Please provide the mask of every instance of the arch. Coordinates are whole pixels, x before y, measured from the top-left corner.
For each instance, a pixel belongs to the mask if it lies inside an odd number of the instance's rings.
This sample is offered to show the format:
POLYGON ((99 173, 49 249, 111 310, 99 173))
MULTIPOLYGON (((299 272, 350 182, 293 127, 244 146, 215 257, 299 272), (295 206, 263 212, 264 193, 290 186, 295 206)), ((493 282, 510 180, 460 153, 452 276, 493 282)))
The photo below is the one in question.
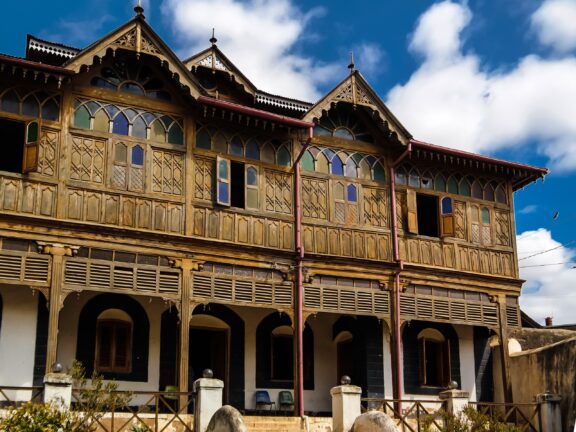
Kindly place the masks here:
POLYGON ((74 127, 85 129, 90 129, 90 121, 91 117, 87 107, 84 104, 76 109, 74 116, 74 127))
POLYGON ((508 203, 506 191, 502 185, 499 185, 496 190, 496 201, 499 203, 506 204, 508 203))
POLYGON ((346 159, 345 166, 345 175, 346 177, 357 178, 358 176, 358 166, 356 161, 353 157, 352 155, 346 159))
POLYGON ((254 160, 260 160, 260 146, 258 142, 255 138, 251 138, 248 142, 246 146, 246 158, 254 160))
POLYGON ((441 174, 437 174, 434 181, 434 189, 437 191, 441 192, 445 192, 446 190, 446 181, 443 175, 441 174))
POLYGON ((243 157, 244 155, 244 146, 242 140, 236 134, 231 140, 229 146, 229 152, 231 155, 243 157))
POLYGON ((420 175, 417 169, 415 168, 411 168, 408 174, 408 185, 415 188, 420 188, 420 175))
POLYGON ((493 185, 489 183, 487 183, 484 187, 484 199, 490 201, 494 201, 495 199, 495 190, 493 185))
POLYGON ((129 133, 129 125, 128 120, 126 116, 122 111, 121 113, 117 114, 113 121, 112 132, 113 133, 123 135, 128 135, 129 133))
POLYGON ((472 197, 480 199, 483 199, 483 188, 479 181, 477 180, 475 180, 472 185, 472 197))
POLYGON ((34 94, 29 94, 22 102, 22 114, 33 117, 39 117, 39 103, 37 99, 34 94))
POLYGON ((80 313, 78 329, 76 357, 85 366, 87 376, 91 376, 94 370, 96 350, 96 337, 98 318, 105 311, 111 309, 118 309, 128 315, 132 319, 133 327, 139 331, 132 331, 132 343, 130 356, 131 370, 125 373, 104 371, 102 374, 105 379, 113 379, 127 381, 137 381, 142 382, 148 380, 149 332, 149 320, 146 312, 139 302, 129 296, 120 294, 101 294, 94 297, 85 304, 80 313))
POLYGON ((429 172, 426 172, 422 174, 421 179, 421 188, 426 189, 433 189, 434 187, 433 175, 429 172))
POLYGON ((372 169, 373 173, 372 179, 377 182, 381 182, 381 183, 385 182, 385 171, 383 166, 381 162, 377 161, 378 162, 375 162, 372 169))
POLYGON ((451 176, 448 180, 447 187, 447 192, 451 193, 452 194, 458 194, 459 192, 459 185, 457 180, 455 176, 451 176))
POLYGON ((55 98, 50 98, 43 103, 42 108, 42 118, 46 120, 54 121, 58 121, 59 117, 59 112, 60 108, 58 103, 57 103, 55 98))
POLYGON ((0 106, 3 111, 19 114, 20 112, 20 99, 17 94, 15 90, 7 90, 2 97, 2 102, 0 106))
POLYGON ((303 170, 311 172, 314 172, 314 159, 312 155, 309 150, 306 150, 303 155, 301 161, 301 166, 303 170))
MULTIPOLYGON (((288 315, 281 313, 273 312, 262 319, 256 330, 256 387, 267 388, 292 389, 293 385, 293 367, 285 377, 287 379, 274 379, 273 374, 273 348, 280 352, 284 349, 289 351, 293 346, 292 337, 285 333, 286 327, 292 329, 291 321, 288 315), (281 341, 275 348, 273 339, 274 331, 279 328, 285 330, 278 335, 285 338, 290 337, 290 341, 281 341)), ((314 350, 313 333, 307 322, 303 334, 304 356, 304 388, 308 390, 314 390, 314 350)), ((289 361, 293 360, 293 355, 290 354, 289 361)))
POLYGON ((196 307, 193 312, 193 316, 202 315, 207 315, 217 318, 225 323, 230 328, 228 364, 228 403, 233 406, 239 409, 244 409, 244 365, 245 357, 244 353, 245 345, 245 324, 241 317, 232 310, 226 306, 214 303, 205 306, 201 305, 196 307))
POLYGON ((449 371, 449 376, 445 377, 446 381, 453 380, 461 383, 460 373, 459 342, 458 336, 453 326, 449 324, 420 321, 415 320, 408 323, 402 330, 403 357, 404 359, 404 384, 406 393, 411 393, 427 395, 434 395, 444 390, 443 385, 433 386, 422 384, 422 377, 416 371, 421 370, 422 354, 422 343, 427 339, 426 335, 433 337, 430 341, 432 344, 442 339, 446 353, 449 353, 449 361, 446 365, 446 371, 449 371))
POLYGON ((335 175, 343 176, 344 174, 344 166, 341 159, 338 155, 334 155, 332 158, 330 166, 331 170, 330 168, 332 174, 335 175))
POLYGON ((204 128, 202 128, 197 132, 196 137, 196 148, 207 149, 205 150, 210 150, 212 146, 212 138, 209 132, 204 128))
POLYGON ((395 175, 395 179, 396 183, 402 185, 406 185, 407 183, 407 173, 405 167, 401 167, 396 170, 395 175))
POLYGON ((291 155, 286 145, 283 145, 277 149, 276 156, 276 164, 280 166, 290 166, 291 164, 291 155))
POLYGON ((318 153, 316 160, 316 171, 320 173, 328 174, 329 172, 329 165, 327 157, 322 153, 318 153))
POLYGON ((225 154, 228 152, 227 145, 227 141, 225 137, 223 132, 219 131, 212 137, 212 149, 213 151, 225 154))
POLYGON ((265 143, 261 148, 261 159, 262 161, 267 163, 274 164, 275 162, 275 151, 271 143, 265 143))

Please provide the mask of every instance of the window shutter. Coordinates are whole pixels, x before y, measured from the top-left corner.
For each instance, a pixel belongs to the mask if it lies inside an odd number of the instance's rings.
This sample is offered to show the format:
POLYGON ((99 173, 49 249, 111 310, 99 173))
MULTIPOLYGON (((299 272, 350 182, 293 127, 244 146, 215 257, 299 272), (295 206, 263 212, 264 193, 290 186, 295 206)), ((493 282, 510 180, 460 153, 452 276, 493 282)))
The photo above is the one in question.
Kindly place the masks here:
POLYGON ((453 237, 455 234, 454 220, 453 211, 453 202, 451 198, 447 197, 443 197, 441 200, 441 237, 453 237))
POLYGON ((491 228, 491 217, 489 208, 483 206, 481 210, 482 234, 482 245, 491 245, 492 241, 491 228))
POLYGON ((479 207, 474 204, 471 208, 471 237, 472 243, 479 244, 481 243, 481 227, 480 222, 479 207))
POLYGON ((218 156, 216 161, 217 163, 217 189, 216 193, 217 199, 217 204, 226 206, 230 206, 231 202, 231 195, 230 174, 231 168, 230 164, 230 160, 223 158, 218 156))
POLYGON ((419 346, 418 354, 419 356, 419 379, 420 385, 426 385, 426 347, 425 338, 423 337, 418 340, 419 346))
POLYGON ((23 173, 35 172, 38 168, 39 156, 40 128, 40 122, 35 120, 36 121, 31 121, 26 124, 26 130, 24 147, 23 164, 22 169, 23 173))
POLYGON ((245 165, 245 207, 249 209, 259 209, 259 205, 258 168, 252 165, 245 165))
POLYGON ((407 213, 408 231, 414 234, 418 234, 418 219, 417 210, 416 191, 408 189, 407 192, 407 213))

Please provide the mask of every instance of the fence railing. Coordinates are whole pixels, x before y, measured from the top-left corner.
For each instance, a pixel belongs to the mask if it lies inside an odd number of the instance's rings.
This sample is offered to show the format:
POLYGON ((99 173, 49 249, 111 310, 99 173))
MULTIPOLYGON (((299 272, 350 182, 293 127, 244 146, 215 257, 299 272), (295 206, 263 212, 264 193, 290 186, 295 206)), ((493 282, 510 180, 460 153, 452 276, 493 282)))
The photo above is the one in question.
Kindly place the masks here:
POLYGON ((441 413, 445 410, 445 401, 433 400, 409 400, 389 399, 363 398, 361 400, 365 408, 376 409, 382 411, 391 417, 402 432, 423 432, 425 424, 432 429, 441 430, 444 426, 444 418, 441 413))
POLYGON ((21 387, 15 386, 0 386, 0 408, 12 406, 17 406, 29 401, 38 402, 42 402, 43 400, 44 386, 39 386, 21 387))
POLYGON ((523 431, 528 432, 538 432, 543 430, 542 424, 541 407, 541 403, 517 403, 513 404, 509 403, 472 402, 471 402, 469 402, 469 406, 474 407, 476 411, 501 423, 514 424, 523 431))

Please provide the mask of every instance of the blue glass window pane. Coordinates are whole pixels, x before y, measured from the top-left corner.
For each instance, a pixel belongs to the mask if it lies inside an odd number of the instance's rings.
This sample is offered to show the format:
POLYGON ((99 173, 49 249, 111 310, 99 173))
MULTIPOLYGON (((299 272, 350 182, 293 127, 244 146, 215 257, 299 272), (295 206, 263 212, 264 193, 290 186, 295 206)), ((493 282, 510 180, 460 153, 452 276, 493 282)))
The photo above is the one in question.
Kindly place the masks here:
POLYGON ((368 163, 369 163, 371 167, 377 160, 374 156, 370 155, 366 158, 366 159, 368 163))
POLYGON ((143 117, 144 119, 147 123, 148 124, 152 123, 157 117, 154 113, 147 112, 143 114, 143 117))
POLYGON ((117 86, 118 85, 113 84, 110 82, 99 77, 96 77, 91 80, 91 85, 93 86, 115 90, 116 90, 117 86))
POLYGON ((255 160, 259 160, 260 158, 260 152, 258 143, 254 140, 250 140, 247 145, 246 150, 246 157, 249 159, 255 160))
POLYGON ((328 148, 326 148, 325 150, 324 148, 324 153, 326 156, 328 160, 330 160, 334 157, 335 153, 335 152, 328 148))
POLYGON ((120 112, 113 121, 113 127, 112 132, 116 134, 124 135, 128 135, 128 121, 124 114, 120 112))
POLYGON ((291 165, 291 161, 290 152, 285 148, 287 147, 282 147, 278 150, 277 155, 277 164, 281 166, 289 166, 291 165))
POLYGON ((447 197, 444 197, 442 200, 442 214, 446 215, 451 214, 452 214, 453 211, 452 206, 452 199, 447 197))
POLYGON ((330 136, 332 135, 331 131, 321 126, 317 125, 314 128, 314 136, 330 136))
POLYGON ((137 95, 143 96, 145 95, 144 91, 138 84, 132 83, 127 83, 123 84, 120 90, 126 92, 137 95))
POLYGON ((42 108, 42 118, 47 120, 56 121, 59 119, 59 107, 57 103, 52 99, 48 100, 50 101, 45 102, 42 108))
POLYGON ((91 114, 93 116, 100 108, 100 104, 96 103, 98 102, 90 101, 85 105, 91 114))
POLYGON ((357 188, 355 185, 351 184, 350 183, 347 187, 347 201, 352 202, 357 202, 357 188))
POLYGON ((247 170, 247 180, 246 178, 247 184, 252 186, 257 185, 257 170, 253 167, 249 167, 247 170))
POLYGON ((142 117, 137 117, 133 124, 132 131, 132 136, 142 138, 147 138, 147 127, 145 122, 142 117))
POLYGON ((397 184, 406 185, 407 181, 407 177, 405 171, 401 169, 402 170, 398 170, 395 174, 395 180, 397 184))
POLYGON ((331 169, 332 174, 337 175, 344 175, 344 169, 343 164, 339 156, 335 156, 332 160, 331 169))
POLYGON ((20 102, 18 97, 14 91, 11 91, 4 95, 2 102, 2 110, 8 112, 15 113, 19 113, 20 106, 20 102))
POLYGON ((132 164, 134 165, 143 166, 144 158, 144 152, 143 148, 137 145, 133 147, 132 152, 132 164))
POLYGON ((218 170, 218 178, 221 178, 228 179, 229 176, 228 171, 228 164, 226 160, 220 160, 218 170))
POLYGON ((119 112, 119 109, 114 105, 109 105, 105 106, 105 109, 108 114, 110 118, 113 118, 115 114, 119 112))
POLYGON ((231 141, 230 144, 230 154, 237 156, 244 156, 244 151, 242 142, 238 136, 234 136, 231 141))
POLYGON ((348 129, 341 127, 339 128, 335 129, 333 134, 334 136, 335 137, 350 140, 354 140, 354 136, 348 129))
POLYGON ((204 128, 197 133, 196 140, 196 147, 199 148, 210 150, 211 148, 211 137, 209 133, 204 128))
POLYGON ((229 184, 221 182, 218 182, 218 202, 224 204, 228 204, 230 203, 229 190, 229 184))
POLYGON ((173 144, 177 144, 179 145, 183 144, 184 138, 182 129, 179 124, 175 123, 174 123, 170 129, 168 133, 168 142, 173 144))

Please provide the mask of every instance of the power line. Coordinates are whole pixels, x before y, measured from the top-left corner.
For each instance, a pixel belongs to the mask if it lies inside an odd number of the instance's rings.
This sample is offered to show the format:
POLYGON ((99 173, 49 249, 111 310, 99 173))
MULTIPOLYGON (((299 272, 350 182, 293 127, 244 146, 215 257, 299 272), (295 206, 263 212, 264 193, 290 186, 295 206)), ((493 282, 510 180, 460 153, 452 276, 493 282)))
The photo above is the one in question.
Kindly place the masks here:
POLYGON ((526 260, 527 259, 555 250, 565 247, 571 244, 576 242, 576 240, 572 240, 566 243, 562 244, 559 245, 559 246, 546 250, 541 251, 532 255, 530 255, 526 257, 520 258, 518 261, 526 260))
MULTIPOLYGON (((552 266, 568 264, 572 264, 576 265, 576 262, 562 262, 560 263, 542 264, 536 265, 520 266, 519 269, 526 268, 541 267, 552 266)), ((576 267, 571 267, 574 268, 576 267)))

